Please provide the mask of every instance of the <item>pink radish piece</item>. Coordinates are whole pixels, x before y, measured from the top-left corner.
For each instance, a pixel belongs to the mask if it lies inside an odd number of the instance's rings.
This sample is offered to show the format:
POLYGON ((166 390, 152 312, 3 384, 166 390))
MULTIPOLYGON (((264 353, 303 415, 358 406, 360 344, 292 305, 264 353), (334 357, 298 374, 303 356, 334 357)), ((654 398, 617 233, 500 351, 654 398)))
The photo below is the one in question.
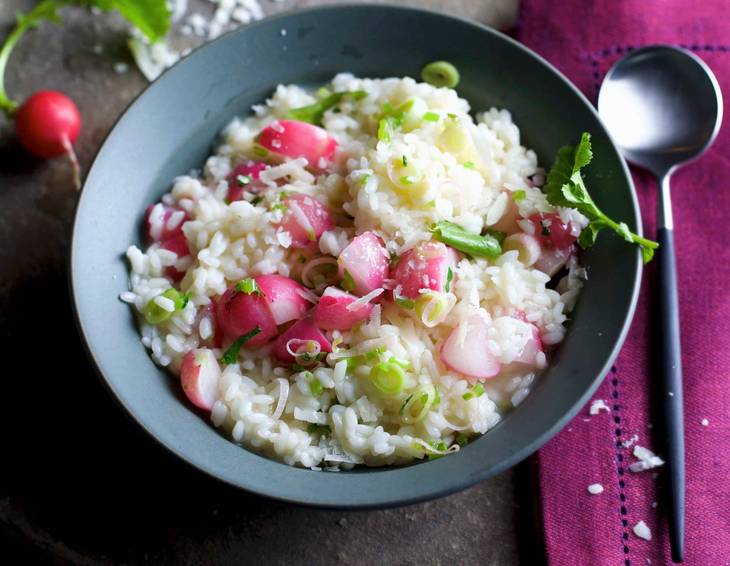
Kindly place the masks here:
MULTIPOLYGON (((190 253, 186 237, 181 231, 177 235, 161 243, 160 248, 173 252, 178 255, 178 259, 190 255, 190 253)), ((184 277, 185 273, 184 271, 179 271, 173 266, 168 266, 165 270, 165 275, 175 281, 179 281, 184 277)))
POLYGON ((521 218, 517 204, 513 200, 511 192, 505 191, 508 197, 508 203, 506 211, 499 221, 489 228, 502 232, 509 235, 521 231, 517 223, 521 218))
POLYGON ((314 323, 311 318, 307 317, 300 320, 293 325, 274 341, 273 353, 276 358, 283 362, 292 363, 295 361, 293 356, 287 350, 287 343, 291 340, 302 340, 306 341, 311 340, 319 344, 321 352, 332 352, 331 344, 324 335, 314 323))
POLYGON ((218 301, 216 311, 218 323, 225 336, 230 340, 235 340, 253 330, 257 326, 262 330, 246 343, 246 347, 254 347, 263 345, 277 335, 277 327, 268 300, 263 295, 251 294, 237 291, 234 286, 227 290, 218 301))
POLYGON ((269 166, 265 163, 249 160, 235 167, 228 177, 229 186, 227 196, 228 202, 232 202, 242 200, 244 191, 255 193, 259 192, 264 186, 262 182, 257 182, 262 171, 269 166), (242 184, 238 181, 239 176, 247 177, 249 182, 242 184))
POLYGON ((279 225, 291 235, 293 248, 304 248, 317 241, 324 232, 334 227, 332 216, 329 209, 314 197, 300 193, 293 193, 284 199, 283 203, 287 207, 287 211, 279 225))
POLYGON ((272 275, 262 275, 255 278, 256 283, 268 303, 275 324, 279 325, 302 317, 312 304, 302 296, 307 293, 306 288, 289 277, 274 274, 272 275))
POLYGON ((270 152, 286 158, 298 158, 303 157, 307 160, 309 168, 316 172, 324 171, 331 162, 337 147, 337 141, 323 129, 305 122, 286 120, 279 120, 264 128, 260 133, 257 139, 258 144, 270 152))
POLYGON ((541 252, 541 248, 538 238, 525 233, 517 233, 509 236, 503 241, 503 251, 509 251, 514 250, 518 251, 518 260, 528 266, 534 265, 539 259, 541 252))
POLYGON ((340 275, 343 279, 342 285, 346 290, 354 292, 359 295, 364 295, 382 286, 389 273, 389 256, 379 237, 372 232, 367 231, 353 239, 351 243, 342 251, 338 259, 340 275))
POLYGON ((448 270, 452 269, 452 278, 457 258, 456 253, 453 249, 440 242, 425 241, 419 243, 413 248, 403 254, 395 267, 393 276, 396 281, 396 285, 400 285, 400 295, 414 300, 420 296, 419 290, 424 289, 445 292, 448 278, 448 270))
POLYGON ((535 228, 534 235, 539 240, 542 247, 551 249, 564 250, 571 248, 576 241, 580 231, 570 222, 564 223, 558 214, 554 213, 549 214, 534 214, 528 218, 535 228))
POLYGON ((534 267, 552 277, 564 267, 572 255, 572 247, 565 249, 555 249, 543 248, 539 258, 534 265, 534 267))
POLYGON ((325 289, 314 311, 314 322, 320 328, 328 330, 347 330, 351 329, 353 325, 368 318, 373 308, 372 303, 368 303, 358 308, 350 310, 347 307, 357 300, 357 297, 338 288, 330 286, 325 289))
POLYGON ((157 203, 149 206, 146 211, 144 226, 146 235, 149 242, 163 242, 177 236, 182 233, 182 226, 189 218, 186 212, 181 210, 161 203, 157 203), (176 219, 171 220, 174 214, 176 219))
POLYGON ((512 361, 515 362, 535 367, 537 354, 544 351, 542 342, 536 325, 530 324, 532 333, 532 337, 528 340, 519 356, 512 361))
POLYGON ((501 367, 497 359, 489 351, 487 345, 488 333, 488 326, 485 320, 477 315, 473 315, 466 321, 468 327, 464 337, 463 344, 459 344, 460 329, 459 325, 454 329, 443 344, 440 351, 440 359, 449 369, 465 375, 470 382, 483 381, 499 374, 501 367))
POLYGON ((218 396, 218 384, 221 374, 220 367, 212 350, 205 348, 188 351, 182 361, 180 375, 181 383, 184 393, 195 406, 208 411, 211 410, 218 396))

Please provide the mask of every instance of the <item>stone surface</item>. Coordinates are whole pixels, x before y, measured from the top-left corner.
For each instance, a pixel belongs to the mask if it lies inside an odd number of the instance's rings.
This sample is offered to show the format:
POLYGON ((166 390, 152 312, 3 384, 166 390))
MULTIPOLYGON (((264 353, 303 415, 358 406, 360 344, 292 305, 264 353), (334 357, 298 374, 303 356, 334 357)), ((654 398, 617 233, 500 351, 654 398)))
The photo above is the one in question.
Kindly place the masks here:
MULTIPOLYGON (((236 490, 207 477, 167 454, 119 411, 91 369, 77 335, 68 299, 66 264, 76 195, 71 185, 68 165, 62 158, 45 163, 28 156, 18 146, 6 117, 0 117, 0 341, 4 351, 3 473, 0 485, 0 539, 6 555, 26 558, 18 563, 291 564, 495 564, 539 563, 542 559, 533 527, 528 470, 511 471, 464 492, 432 502, 392 510, 344 512, 303 509, 272 502, 236 490)), ((5 82, 11 94, 19 98, 41 88, 61 89, 73 97, 81 109, 85 125, 77 147, 83 170, 87 169, 104 136, 122 110, 146 84, 128 56, 124 23, 112 16, 95 16, 76 8, 63 9, 64 26, 46 25, 28 35, 14 53, 5 82), (129 71, 120 75, 113 70, 116 62, 130 63, 129 71)), ((504 28, 515 22, 515 0, 431 0, 406 2, 471 17, 504 28)), ((24 10, 33 5, 31 0, 4 0, 0 5, 0 37, 8 33, 16 9, 24 10)), ((260 2, 266 13, 322 2, 260 2)), ((211 10, 209 2, 190 0, 190 12, 211 10)))

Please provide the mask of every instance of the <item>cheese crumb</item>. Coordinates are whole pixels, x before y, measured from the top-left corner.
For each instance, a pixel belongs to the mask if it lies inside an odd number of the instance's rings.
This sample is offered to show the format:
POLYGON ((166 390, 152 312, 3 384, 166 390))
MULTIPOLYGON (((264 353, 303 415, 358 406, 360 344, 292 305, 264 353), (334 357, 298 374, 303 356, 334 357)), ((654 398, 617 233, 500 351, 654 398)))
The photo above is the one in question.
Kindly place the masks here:
POLYGON ((610 409, 603 400, 597 399, 592 402, 589 411, 589 415, 597 415, 603 410, 610 413, 610 409))
POLYGON ((634 447, 633 455, 639 460, 633 463, 629 466, 630 471, 635 473, 644 471, 663 465, 664 461, 648 449, 638 445, 634 447))
POLYGON ((641 520, 633 527, 633 531, 636 536, 645 540, 650 541, 652 540, 651 532, 649 528, 643 520, 641 520))
POLYGON ((587 489, 590 494, 595 495, 602 493, 604 489, 602 485, 598 483, 588 485, 587 489))

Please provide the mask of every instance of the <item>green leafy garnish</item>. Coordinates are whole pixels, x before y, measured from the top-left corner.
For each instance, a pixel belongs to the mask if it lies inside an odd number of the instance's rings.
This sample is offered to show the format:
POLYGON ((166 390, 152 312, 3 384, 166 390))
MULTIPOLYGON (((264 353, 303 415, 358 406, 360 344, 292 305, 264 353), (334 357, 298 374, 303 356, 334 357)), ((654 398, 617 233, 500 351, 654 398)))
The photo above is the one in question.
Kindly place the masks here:
POLYGON ((444 291, 448 293, 449 291, 450 293, 451 283, 453 279, 453 271, 451 267, 448 267, 446 281, 444 287, 444 291))
POLYGON ((403 155, 402 158, 402 163, 404 167, 407 167, 408 165, 408 159, 406 155, 403 155))
POLYGON ((221 360, 226 364, 232 364, 236 362, 241 348, 244 344, 261 332, 261 328, 258 326, 240 337, 233 342, 225 352, 221 360))
POLYGON ((456 224, 446 221, 440 221, 433 226, 431 231, 436 240, 440 241, 458 250, 473 256, 492 258, 498 257, 502 252, 501 246, 498 239, 493 234, 480 235, 469 232, 456 224))
POLYGON ((250 176, 244 175, 238 175, 236 178, 237 184, 240 186, 244 186, 247 184, 251 183, 252 179, 250 176))
POLYGON ((403 308, 410 310, 414 308, 416 303, 412 300, 407 298, 399 297, 394 297, 394 303, 402 307, 403 308))
POLYGON ((27 14, 17 13, 16 18, 16 25, 0 49, 0 108, 10 115, 17 109, 18 103, 8 97, 4 85, 4 74, 11 52, 26 31, 37 27, 45 20, 58 24, 62 22, 58 13, 58 9, 67 6, 73 6, 97 8, 105 12, 115 10, 124 18, 146 36, 150 43, 156 42, 166 34, 170 24, 170 13, 165 0, 43 0, 34 6, 27 14))
POLYGON ((350 92, 344 91, 330 94, 320 99, 312 105, 293 109, 288 112, 287 118, 317 125, 321 125, 325 112, 339 103, 346 97, 356 101, 368 96, 366 91, 352 91, 350 92))
POLYGON ((524 190, 517 190, 512 192, 512 195, 513 201, 517 203, 520 202, 526 198, 526 191, 524 190))
POLYGON ((578 242, 583 249, 587 248, 595 244, 598 233, 604 228, 610 228, 627 241, 640 246, 644 263, 651 261, 658 243, 644 238, 630 231, 626 223, 613 221, 599 209, 589 194, 581 175, 581 169, 590 163, 593 156, 589 133, 584 132, 577 146, 564 146, 559 150, 554 163, 548 174, 546 183, 543 189, 547 196, 548 202, 554 206, 566 207, 575 209, 588 218, 590 222, 581 232, 578 242))

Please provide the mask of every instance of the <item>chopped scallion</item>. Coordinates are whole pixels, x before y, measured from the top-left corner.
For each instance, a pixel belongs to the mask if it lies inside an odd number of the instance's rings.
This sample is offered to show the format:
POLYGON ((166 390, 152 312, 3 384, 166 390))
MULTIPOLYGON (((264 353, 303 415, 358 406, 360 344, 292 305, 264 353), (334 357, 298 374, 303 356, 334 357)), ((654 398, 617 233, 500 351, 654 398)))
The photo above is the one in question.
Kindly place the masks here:
POLYGON ((413 309, 415 306, 415 302, 412 300, 407 298, 399 297, 395 297, 394 300, 395 303, 403 308, 408 309, 413 309))
POLYGON ((240 337, 233 342, 225 352, 221 360, 226 364, 232 364, 236 362, 241 348, 244 344, 261 332, 261 328, 258 326, 240 337))
POLYGON ((235 290, 238 292, 248 294, 250 295, 253 294, 261 297, 262 293, 255 280, 251 278, 247 278, 239 281, 235 286, 235 290))
POLYGON ((346 97, 356 101, 368 96, 365 91, 354 91, 352 92, 338 92, 327 95, 311 105, 290 110, 287 115, 288 118, 317 125, 321 125, 325 112, 339 103, 346 97))
POLYGON ((239 175, 235 178, 239 186, 244 186, 252 181, 251 177, 247 175, 239 175))
POLYGON ((475 165, 474 162, 470 161, 468 161, 464 163, 463 166, 468 169, 475 169, 475 165))
POLYGON ((174 307, 174 311, 169 311, 163 308, 156 303, 154 298, 149 301, 145 306, 143 310, 143 315, 146 321, 151 324, 158 324, 171 318, 174 313, 180 311, 185 308, 190 298, 190 293, 182 294, 176 289, 171 287, 162 293, 161 296, 173 302, 174 307))
POLYGON ((519 202, 525 199, 526 197, 526 191, 524 190, 517 190, 512 192, 512 197, 514 202, 519 202))
POLYGON ((432 122, 436 122, 440 120, 440 115, 437 113, 429 111, 425 113, 421 118, 425 121, 432 122))
POLYGON ((424 81, 436 87, 443 87, 454 88, 458 85, 460 78, 459 73, 455 66, 448 62, 444 61, 435 61, 425 66, 421 72, 421 76, 424 81))
POLYGON ((374 386, 385 395, 392 396, 399 394, 402 390, 404 386, 406 378, 404 369, 395 363, 389 361, 379 363, 372 368, 370 374, 370 378, 374 386))
POLYGON ((446 281, 444 287, 444 291, 448 293, 449 291, 450 293, 451 283, 453 279, 453 271, 451 267, 448 267, 446 281))
POLYGON ((350 273, 345 269, 343 275, 341 285, 344 290, 349 291, 354 291, 356 286, 352 277, 350 273))

